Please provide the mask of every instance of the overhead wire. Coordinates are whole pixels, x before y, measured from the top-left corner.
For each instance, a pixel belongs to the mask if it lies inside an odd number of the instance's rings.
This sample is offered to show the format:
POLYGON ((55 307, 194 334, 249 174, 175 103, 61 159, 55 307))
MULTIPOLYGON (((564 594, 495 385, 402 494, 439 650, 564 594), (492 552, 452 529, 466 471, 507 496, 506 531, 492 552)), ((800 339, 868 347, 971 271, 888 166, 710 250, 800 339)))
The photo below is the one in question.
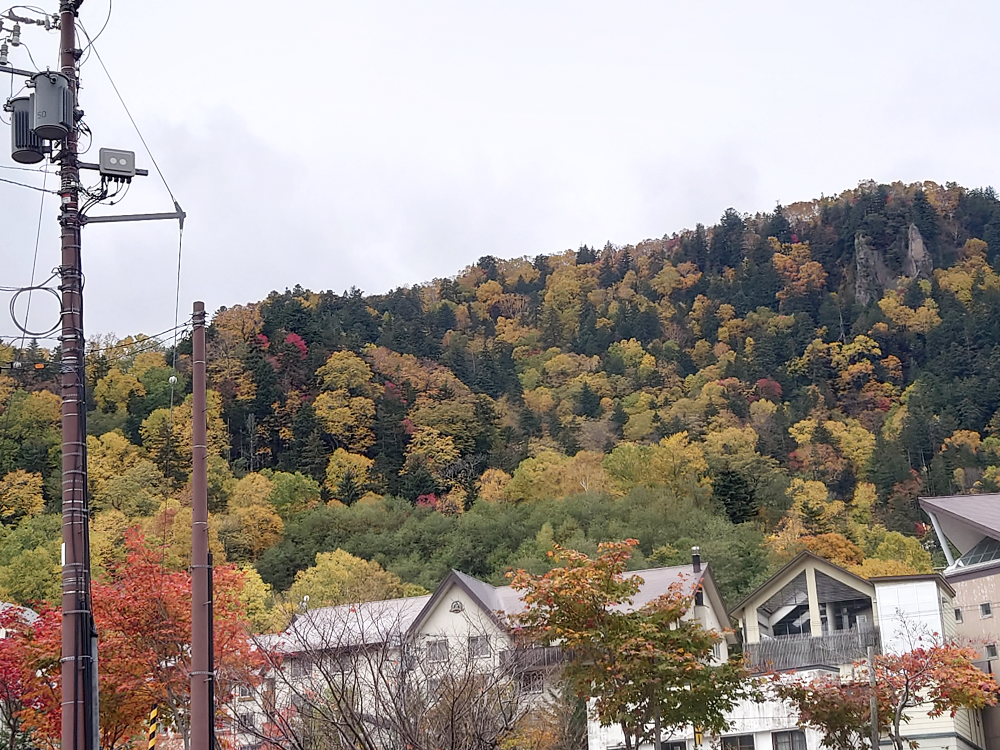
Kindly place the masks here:
MULTIPOLYGON (((172 440, 174 421, 174 409, 176 400, 177 347, 177 336, 183 249, 183 222, 181 218, 179 225, 175 290, 174 333, 172 347, 169 409, 168 414, 168 440, 172 440)), ((92 51, 101 66, 153 165, 177 211, 181 210, 179 204, 145 138, 101 56, 95 44, 97 37, 90 38, 85 29, 81 29, 88 39, 87 49, 92 51)), ((164 527, 162 539, 163 547, 162 553, 165 560, 166 534, 164 527)), ((167 461, 165 473, 169 473, 170 450, 168 446, 166 457, 167 461)), ((109 0, 109 19, 112 6, 109 0)))
POLYGON ((176 199, 165 177, 134 118, 98 51, 98 50, 92 39, 90 45, 95 56, 102 67, 115 93, 123 107, 156 171, 168 193, 172 201, 176 204, 176 199))
MULTIPOLYGON (((81 55, 83 54, 87 54, 88 58, 90 49, 96 41, 104 32, 108 26, 111 18, 113 5, 113 0, 109 0, 108 14, 104 23, 96 35, 92 38, 90 37, 82 23, 78 19, 77 23, 81 30, 87 38, 88 42, 87 46, 83 48, 81 55)), ((80 65, 86 62, 87 58, 84 58, 80 65)))
MULTIPOLYGON (((20 326, 14 313, 14 305, 17 297, 20 292, 16 292, 11 302, 11 313, 14 324, 22 331, 21 342, 16 354, 15 362, 20 362, 23 356, 24 345, 28 333, 26 329, 29 321, 31 298, 31 292, 35 287, 35 279, 40 241, 41 228, 44 208, 45 196, 43 191, 40 201, 35 243, 32 261, 25 318, 25 327, 20 326)), ((6 446, 13 402, 16 389, 12 389, 5 408, 3 428, 0 432, 0 451, 6 446)), ((43 176, 43 188, 46 183, 48 175, 47 164, 43 176)), ((43 284, 47 283, 52 277, 51 275, 43 284)), ((41 335, 48 335, 48 331, 41 335)))
POLYGON ((57 195, 58 191, 51 190, 41 187, 31 185, 3 178, 0 178, 0 182, 31 189, 37 191, 50 194, 57 195))

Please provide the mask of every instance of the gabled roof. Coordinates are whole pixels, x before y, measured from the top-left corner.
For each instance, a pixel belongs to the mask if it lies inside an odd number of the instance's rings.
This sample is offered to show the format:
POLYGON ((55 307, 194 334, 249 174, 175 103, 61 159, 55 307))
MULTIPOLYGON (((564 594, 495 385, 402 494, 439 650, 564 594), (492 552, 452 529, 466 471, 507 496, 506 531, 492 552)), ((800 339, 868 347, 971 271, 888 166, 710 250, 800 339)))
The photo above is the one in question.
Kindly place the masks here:
MULTIPOLYGON (((471 598, 499 625, 503 625, 501 618, 518 614, 525 609, 521 593, 508 586, 496 587, 453 569, 425 604, 422 610, 412 621, 409 627, 409 634, 415 634, 453 586, 458 586, 471 598)), ((689 593, 693 593, 700 586, 723 622, 723 627, 728 627, 725 607, 708 565, 703 565, 701 572, 693 572, 691 564, 676 566, 630 571, 626 575, 642 577, 643 582, 629 607, 634 609, 642 607, 668 591, 671 585, 681 583, 687 584, 689 593)))
POLYGON ((938 519, 942 531, 949 541, 964 554, 973 547, 985 536, 1000 540, 1000 494, 991 493, 985 494, 930 497, 919 497, 919 504, 927 512, 934 515, 938 519))
POLYGON ((777 581, 782 578, 789 572, 797 568, 804 567, 805 561, 811 560, 823 566, 833 568, 842 574, 854 579, 865 589, 871 589, 874 585, 869 581, 860 577, 808 550, 804 550, 786 564, 758 587, 747 595, 729 610, 730 614, 734 616, 752 600, 759 598, 759 595, 774 587, 777 581))
MULTIPOLYGON (((432 595, 378 601, 319 608, 297 615, 290 626, 280 634, 264 637, 261 644, 285 654, 292 654, 314 650, 334 650, 374 645, 419 633, 421 626, 454 586, 460 587, 494 622, 503 627, 503 615, 516 615, 525 609, 521 593, 508 586, 496 587, 453 569, 432 595)), ((726 611, 709 566, 705 564, 698 573, 689 565, 631 571, 627 575, 641 577, 644 581, 629 608, 642 607, 663 594, 674 584, 686 584, 688 594, 700 588, 726 628, 726 611)))

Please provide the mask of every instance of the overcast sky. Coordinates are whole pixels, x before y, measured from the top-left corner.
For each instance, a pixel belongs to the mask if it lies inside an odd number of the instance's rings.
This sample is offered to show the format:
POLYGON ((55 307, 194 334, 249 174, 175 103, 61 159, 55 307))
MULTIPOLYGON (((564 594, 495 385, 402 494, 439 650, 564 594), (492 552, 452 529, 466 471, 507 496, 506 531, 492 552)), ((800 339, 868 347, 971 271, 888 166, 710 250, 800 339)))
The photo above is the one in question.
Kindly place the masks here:
MULTIPOLYGON (((378 292, 455 273, 484 254, 508 257, 556 252, 581 245, 628 244, 716 220, 728 206, 750 213, 855 187, 861 179, 954 181, 972 187, 998 183, 997 143, 1000 120, 995 43, 1000 4, 985 2, 709 2, 471 1, 223 3, 186 0, 157 3, 118 0, 97 47, 182 207, 187 211, 181 291, 181 319, 199 298, 211 309, 256 300, 296 284, 317 290, 378 292)), ((87 332, 156 333, 174 323, 177 224, 91 225, 84 232, 87 332)), ((0 183, 0 287, 29 283, 41 193, 0 183)), ((84 64, 81 103, 98 146, 134 149, 141 166, 152 166, 95 57, 84 64)), ((169 211, 171 202, 158 177, 137 179, 124 203, 106 212, 169 211)), ((59 260, 55 195, 45 199, 37 273, 42 280, 59 260)), ((21 33, 38 65, 55 65, 57 37, 35 28, 21 33)), ((56 301, 34 298, 30 326, 39 330, 57 323, 56 301)), ((80 19, 95 34, 108 15, 108 0, 85 0, 80 19)), ((39 176, 0 169, 0 177, 42 184, 39 176)), ((0 337, 17 333, 1 305, 0 337)), ((23 48, 12 52, 12 65, 31 66, 23 48)))

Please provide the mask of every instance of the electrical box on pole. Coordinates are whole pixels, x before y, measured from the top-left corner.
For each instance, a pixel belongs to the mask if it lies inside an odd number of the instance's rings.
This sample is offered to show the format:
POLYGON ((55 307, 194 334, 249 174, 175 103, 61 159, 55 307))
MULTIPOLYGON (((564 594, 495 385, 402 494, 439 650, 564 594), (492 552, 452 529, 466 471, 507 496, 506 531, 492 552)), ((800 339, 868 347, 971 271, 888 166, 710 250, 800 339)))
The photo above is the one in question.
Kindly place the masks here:
POLYGON ((100 148, 99 153, 99 171, 102 176, 118 179, 130 179, 136 175, 135 152, 116 149, 100 148))
POLYGON ((35 133, 33 129, 34 107, 33 95, 26 97, 20 97, 10 100, 5 108, 11 115, 11 154, 14 161, 23 164, 33 164, 42 161, 45 156, 42 140, 35 133))
POLYGON ((45 140, 62 140, 70 133, 74 124, 74 95, 67 76, 60 73, 47 71, 35 75, 32 79, 34 90, 34 119, 33 130, 38 137, 45 140))

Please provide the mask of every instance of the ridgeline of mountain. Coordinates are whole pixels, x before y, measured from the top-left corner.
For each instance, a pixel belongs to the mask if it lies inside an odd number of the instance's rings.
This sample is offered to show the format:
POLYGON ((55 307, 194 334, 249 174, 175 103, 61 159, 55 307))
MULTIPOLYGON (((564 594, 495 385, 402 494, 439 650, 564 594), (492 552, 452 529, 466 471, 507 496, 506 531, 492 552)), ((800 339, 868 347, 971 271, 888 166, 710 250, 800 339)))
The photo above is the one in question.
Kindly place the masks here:
MULTIPOLYGON (((917 495, 1000 490, 1000 203, 993 191, 927 184, 865 184, 837 195, 749 216, 728 208, 717 223, 642 242, 507 260, 486 256, 457 275, 380 295, 292 290, 216 313, 209 331, 211 508, 218 555, 253 564, 274 591, 283 591, 322 553, 339 549, 381 564, 402 582, 432 588, 450 567, 499 581, 510 566, 544 571, 552 543, 592 551, 601 540, 634 537, 641 541, 635 565, 672 564, 699 543, 728 595, 738 595, 799 549, 810 548, 865 575, 929 569, 937 550, 916 502, 917 495)), ((119 554, 124 529, 137 524, 181 566, 190 450, 189 341, 181 344, 171 410, 170 353, 140 336, 119 341, 95 340, 88 355, 90 457, 95 557, 99 565, 119 554)), ((0 595, 21 601, 57 594, 56 564, 59 484, 57 367, 24 367, 0 380, 0 595)), ((0 357, 47 365, 58 355, 34 346, 0 357)))

